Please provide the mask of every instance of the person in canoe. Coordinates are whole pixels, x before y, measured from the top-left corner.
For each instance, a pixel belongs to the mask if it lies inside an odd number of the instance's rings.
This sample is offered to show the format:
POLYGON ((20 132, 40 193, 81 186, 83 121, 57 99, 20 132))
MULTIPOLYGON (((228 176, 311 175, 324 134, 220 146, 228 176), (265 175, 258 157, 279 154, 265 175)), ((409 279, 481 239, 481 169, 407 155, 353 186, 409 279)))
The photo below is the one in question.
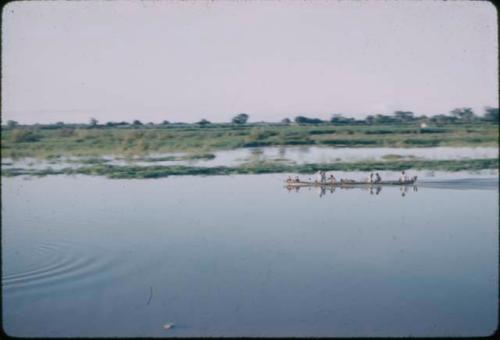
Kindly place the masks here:
POLYGON ((376 172, 375 177, 375 183, 377 183, 381 182, 381 178, 378 172, 377 174, 376 172))
POLYGON ((295 177, 295 182, 300 182, 300 180, 298 176, 295 177))
POLYGON ((319 169, 315 174, 315 178, 316 176, 315 181, 316 183, 321 182, 321 172, 319 169))
POLYGON ((336 179, 334 175, 332 173, 329 177, 329 179, 330 183, 334 184, 336 183, 336 179))
POLYGON ((370 172, 369 183, 373 183, 374 181, 373 177, 374 175, 375 174, 371 173, 370 172))
POLYGON ((326 181, 326 172, 324 171, 320 171, 320 181, 321 183, 325 183, 326 181))
POLYGON ((316 172, 316 183, 324 183, 326 180, 326 172, 320 170, 316 172))
POLYGON ((288 183, 292 182, 292 180, 291 176, 287 176, 289 177, 286 179, 287 184, 288 183))
POLYGON ((404 169, 401 173, 399 180, 399 182, 404 182, 405 180, 406 175, 404 169))

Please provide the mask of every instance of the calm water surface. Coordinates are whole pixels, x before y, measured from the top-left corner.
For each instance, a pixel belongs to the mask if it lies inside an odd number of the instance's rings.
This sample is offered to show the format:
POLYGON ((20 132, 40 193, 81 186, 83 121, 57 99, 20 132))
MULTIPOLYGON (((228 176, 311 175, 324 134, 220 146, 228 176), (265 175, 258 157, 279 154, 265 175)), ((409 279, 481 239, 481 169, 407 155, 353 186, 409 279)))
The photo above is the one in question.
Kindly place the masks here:
MULTIPOLYGON (((337 148, 329 146, 289 146, 287 147, 274 147, 242 148, 231 150, 214 151, 214 159, 178 160, 147 162, 132 158, 127 160, 116 156, 108 155, 101 158, 107 160, 107 164, 145 166, 162 165, 219 166, 235 166, 254 161, 279 161, 299 164, 312 163, 347 162, 382 160, 395 156, 402 159, 452 160, 478 158, 498 158, 498 147, 435 147, 413 148, 337 148)), ((72 157, 63 157, 53 160, 46 160, 31 158, 23 158, 15 160, 8 158, 2 158, 2 168, 16 168, 41 169, 51 168, 55 170, 70 167, 74 168, 83 165, 77 162, 86 158, 72 157)), ((169 156, 180 157, 187 154, 179 153, 165 153, 161 154, 150 154, 149 157, 154 158, 169 156)))
POLYGON ((282 185, 283 175, 216 176, 210 177, 175 177, 153 180, 112 180, 96 177, 2 178, 2 258, 3 328, 9 335, 30 337, 115 336, 349 336, 474 336, 491 334, 497 328, 498 278, 498 176, 486 175, 479 180, 467 173, 458 173, 452 179, 444 173, 433 174, 416 188, 383 187, 379 190, 352 189, 287 191, 282 185), (176 324, 170 331, 163 328, 167 322, 176 324))

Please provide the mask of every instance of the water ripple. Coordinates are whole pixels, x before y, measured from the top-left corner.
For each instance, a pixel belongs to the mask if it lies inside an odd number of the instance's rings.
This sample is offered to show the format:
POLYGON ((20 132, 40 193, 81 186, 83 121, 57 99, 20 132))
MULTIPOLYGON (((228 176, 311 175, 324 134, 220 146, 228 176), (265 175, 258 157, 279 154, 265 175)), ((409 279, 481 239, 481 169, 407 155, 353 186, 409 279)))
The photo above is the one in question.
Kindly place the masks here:
POLYGON ((94 283, 104 278, 106 275, 111 276, 110 270, 117 267, 120 261, 117 256, 114 256, 103 248, 87 244, 70 242, 65 241, 63 242, 52 242, 39 244, 33 251, 34 260, 40 260, 38 264, 34 263, 30 265, 19 268, 14 272, 4 274, 2 278, 2 283, 4 292, 9 293, 34 289, 38 291, 47 288, 57 288, 71 281, 71 285, 94 283))

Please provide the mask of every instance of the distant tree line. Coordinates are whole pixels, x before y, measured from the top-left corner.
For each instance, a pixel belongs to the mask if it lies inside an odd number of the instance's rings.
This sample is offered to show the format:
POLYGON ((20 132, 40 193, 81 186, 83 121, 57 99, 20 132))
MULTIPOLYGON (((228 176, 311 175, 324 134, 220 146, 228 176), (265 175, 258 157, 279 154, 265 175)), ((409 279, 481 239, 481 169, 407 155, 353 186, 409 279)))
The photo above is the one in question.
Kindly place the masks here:
MULTIPOLYGON (((485 107, 483 115, 477 116, 471 108, 465 107, 463 108, 457 108, 451 111, 449 115, 443 114, 434 115, 430 117, 424 115, 418 116, 414 113, 410 111, 396 111, 391 115, 378 114, 374 115, 369 115, 364 119, 358 119, 347 117, 342 114, 333 114, 330 120, 324 120, 317 118, 311 118, 303 116, 298 116, 293 120, 298 124, 302 125, 307 124, 317 124, 330 123, 338 125, 365 124, 371 125, 376 124, 408 123, 413 122, 430 122, 439 124, 454 123, 458 123, 462 122, 469 123, 476 121, 499 122, 499 108, 485 107)), ((281 122, 289 125, 291 120, 287 119, 281 122)))
MULTIPOLYGON (((362 125, 387 124, 419 122, 419 123, 428 122, 437 124, 458 123, 487 122, 499 123, 499 108, 485 107, 482 116, 476 115, 472 109, 467 107, 453 109, 449 114, 439 114, 429 117, 424 115, 418 116, 414 113, 410 111, 396 111, 391 115, 378 114, 370 115, 363 119, 355 119, 339 113, 333 114, 329 120, 308 117, 301 115, 295 117, 293 121, 299 125, 322 124, 347 125, 357 124, 362 125)), ((74 128, 86 128, 91 129, 98 128, 121 127, 136 128, 146 126, 154 127, 163 126, 188 126, 193 124, 184 123, 180 122, 176 123, 172 123, 167 120, 162 121, 159 125, 151 122, 145 124, 138 120, 134 120, 130 123, 124 121, 120 122, 108 122, 100 125, 97 119, 91 118, 88 124, 69 124, 62 122, 57 122, 53 124, 34 124, 35 127, 46 129, 66 129, 69 135, 74 128)), ((234 125, 244 125, 248 123, 249 115, 245 113, 240 113, 233 117, 230 123, 234 125)), ((211 122, 206 119, 202 119, 193 125, 203 127, 221 124, 211 122)), ((5 127, 9 129, 13 129, 23 126, 13 120, 8 120, 5 127)), ((289 125, 293 122, 288 118, 284 118, 279 124, 289 125)))

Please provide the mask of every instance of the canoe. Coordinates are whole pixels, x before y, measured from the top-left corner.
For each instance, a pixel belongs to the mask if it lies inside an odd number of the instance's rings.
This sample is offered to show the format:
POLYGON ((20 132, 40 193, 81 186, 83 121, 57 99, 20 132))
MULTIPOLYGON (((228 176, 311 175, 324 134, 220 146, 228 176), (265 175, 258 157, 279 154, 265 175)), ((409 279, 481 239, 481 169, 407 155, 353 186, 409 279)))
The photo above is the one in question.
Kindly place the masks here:
POLYGON ((322 182, 324 183, 318 182, 309 181, 291 182, 284 182, 285 187, 308 187, 312 186, 317 187, 331 187, 354 186, 369 186, 392 185, 410 185, 414 184, 416 180, 410 180, 401 182, 396 180, 397 181, 382 181, 374 183, 360 181, 350 182, 337 182, 333 183, 329 182, 322 182))

